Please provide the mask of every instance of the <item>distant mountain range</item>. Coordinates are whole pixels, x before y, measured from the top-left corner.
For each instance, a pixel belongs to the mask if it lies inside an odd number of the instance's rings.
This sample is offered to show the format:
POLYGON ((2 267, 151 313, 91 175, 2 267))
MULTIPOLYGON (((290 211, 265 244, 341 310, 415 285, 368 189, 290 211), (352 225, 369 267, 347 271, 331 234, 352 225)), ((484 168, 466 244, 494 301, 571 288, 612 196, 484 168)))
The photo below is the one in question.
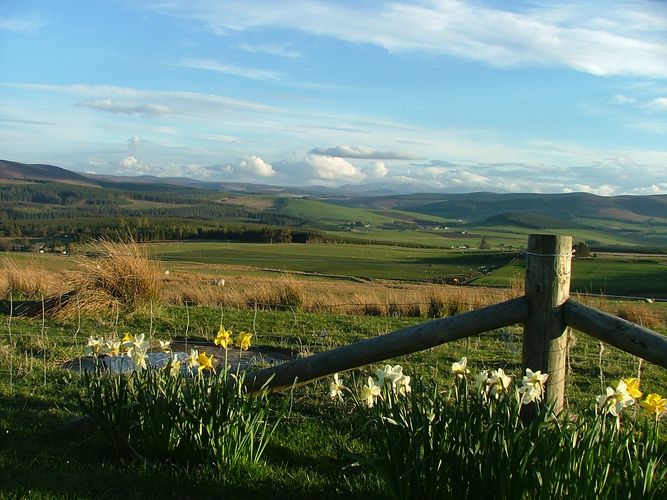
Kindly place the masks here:
POLYGON ((184 177, 126 176, 79 174, 53 165, 31 164, 0 160, 0 179, 13 179, 17 181, 37 181, 62 183, 111 189, 141 191, 149 184, 152 190, 161 186, 219 191, 239 196, 258 194, 278 198, 307 197, 338 206, 376 210, 397 210, 441 217, 448 219, 460 219, 468 223, 483 223, 495 226, 514 226, 534 228, 591 227, 591 219, 602 219, 634 224, 667 225, 667 195, 625 196, 604 197, 586 193, 544 194, 506 193, 501 194, 485 192, 462 194, 431 193, 401 194, 391 191, 390 187, 382 184, 333 188, 321 186, 292 187, 245 183, 201 181, 184 177))

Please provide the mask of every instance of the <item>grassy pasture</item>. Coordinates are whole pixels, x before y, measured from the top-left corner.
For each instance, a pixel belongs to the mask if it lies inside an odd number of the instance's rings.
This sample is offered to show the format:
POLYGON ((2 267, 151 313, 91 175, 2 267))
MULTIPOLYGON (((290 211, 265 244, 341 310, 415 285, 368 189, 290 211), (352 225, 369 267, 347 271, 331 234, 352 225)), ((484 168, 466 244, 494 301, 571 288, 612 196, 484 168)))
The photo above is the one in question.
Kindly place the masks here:
POLYGON ((397 221, 412 223, 418 220, 447 225, 447 219, 441 217, 398 210, 354 208, 314 200, 298 198, 291 198, 286 201, 286 206, 279 209, 280 213, 324 223, 340 225, 358 221, 364 225, 381 226, 388 226, 397 221))
POLYGON ((447 277, 471 277, 481 274, 480 266, 499 265, 509 260, 509 255, 483 252, 444 252, 438 249, 407 248, 378 245, 353 245, 347 244, 327 245, 272 244, 219 243, 167 243, 150 246, 154 257, 167 261, 245 265, 263 268, 352 276, 368 278, 414 280, 436 279, 447 277))
MULTIPOLYGON (((573 264, 571 283, 572 291, 586 293, 616 295, 631 295, 652 297, 667 298, 667 256, 634 257, 613 255, 607 256, 600 255, 596 258, 574 259, 573 264)), ((523 261, 517 260, 495 271, 491 274, 475 280, 475 284, 486 286, 507 286, 514 281, 523 279, 524 267, 523 261)))

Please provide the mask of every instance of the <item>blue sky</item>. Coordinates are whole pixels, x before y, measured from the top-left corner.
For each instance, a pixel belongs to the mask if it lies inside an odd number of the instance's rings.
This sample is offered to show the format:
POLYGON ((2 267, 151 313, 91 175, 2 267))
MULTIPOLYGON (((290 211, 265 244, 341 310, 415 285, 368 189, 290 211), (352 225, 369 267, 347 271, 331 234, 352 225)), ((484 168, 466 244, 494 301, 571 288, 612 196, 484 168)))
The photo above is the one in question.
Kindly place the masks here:
POLYGON ((187 176, 202 179, 288 185, 380 184, 413 191, 590 192, 598 194, 667 194, 667 3, 662 1, 525 1, 517 2, 454 0, 339 1, 103 0, 5 0, 0 3, 0 158, 29 163, 51 163, 77 171, 129 175, 187 176))

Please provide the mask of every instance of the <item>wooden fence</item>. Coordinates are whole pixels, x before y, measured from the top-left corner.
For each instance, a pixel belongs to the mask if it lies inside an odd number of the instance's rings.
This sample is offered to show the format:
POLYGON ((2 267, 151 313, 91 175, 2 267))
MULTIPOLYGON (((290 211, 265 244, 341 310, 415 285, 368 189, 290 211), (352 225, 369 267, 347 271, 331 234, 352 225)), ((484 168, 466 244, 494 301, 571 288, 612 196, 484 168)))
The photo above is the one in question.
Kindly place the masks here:
POLYGON ((279 365, 250 373, 245 377, 245 385, 250 390, 256 390, 266 384, 275 391, 290 388, 294 383, 303 384, 336 373, 433 347, 454 340, 521 323, 524 331, 522 357, 523 367, 549 374, 546 389, 546 398, 557 413, 562 409, 565 389, 565 368, 567 348, 567 328, 571 327, 648 361, 667 368, 667 337, 617 317, 573 301, 569 297, 572 250, 572 238, 568 236, 546 235, 529 235, 526 257, 525 296, 459 315, 438 319, 279 365))

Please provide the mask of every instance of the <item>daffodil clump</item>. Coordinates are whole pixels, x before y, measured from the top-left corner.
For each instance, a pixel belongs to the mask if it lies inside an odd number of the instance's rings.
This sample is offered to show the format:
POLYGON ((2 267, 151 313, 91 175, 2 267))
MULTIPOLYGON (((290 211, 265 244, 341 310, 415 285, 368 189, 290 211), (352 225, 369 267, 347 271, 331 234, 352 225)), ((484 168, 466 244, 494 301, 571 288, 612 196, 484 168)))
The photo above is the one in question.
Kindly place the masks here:
POLYGON ((618 381, 615 387, 607 387, 605 393, 596 397, 597 407, 600 412, 609 414, 615 417, 620 421, 621 414, 625 408, 630 407, 639 403, 640 407, 644 409, 646 415, 657 421, 667 414, 667 399, 656 393, 649 393, 644 400, 641 400, 643 394, 639 387, 641 382, 636 378, 626 378, 618 381))
MULTIPOLYGON (((148 369, 148 351, 151 347, 149 342, 145 339, 145 334, 132 335, 127 331, 120 340, 112 339, 107 339, 103 337, 90 337, 84 351, 84 355, 97 357, 106 356, 112 357, 119 356, 126 356, 132 360, 135 372, 148 369)), ((161 351, 170 355, 169 361, 164 369, 172 376, 177 376, 182 373, 182 366, 188 367, 187 373, 201 374, 205 372, 216 373, 216 360, 214 356, 192 349, 186 359, 182 360, 180 356, 172 351, 170 340, 158 340, 156 347, 161 351)))
MULTIPOLYGON (((89 348, 92 355, 126 355, 134 360, 136 369, 126 375, 98 371, 83 374, 83 386, 80 403, 83 410, 90 418, 108 444, 121 455, 135 455, 143 461, 166 462, 188 466, 203 464, 225 470, 259 461, 279 422, 287 411, 289 400, 284 398, 284 407, 278 411, 269 408, 269 394, 265 387, 253 394, 248 394, 244 385, 244 372, 229 373, 228 365, 218 367, 215 356, 198 349, 191 349, 188 354, 172 352, 168 342, 160 342, 159 348, 170 354, 168 363, 161 369, 147 369, 146 360, 149 344, 142 335, 128 335, 106 350, 107 340, 91 338, 89 348)), ((251 344, 252 333, 241 332, 234 341, 231 332, 221 328, 214 342, 225 350, 237 346, 239 350, 247 350, 251 344)))
MULTIPOLYGON (((406 396, 389 401, 379 396, 389 387, 397 387, 403 370, 389 366, 380 369, 375 379, 371 378, 362 386, 361 399, 368 407, 362 415, 374 453, 367 460, 382 477, 386 498, 661 498, 667 481, 667 469, 659 462, 665 451, 659 437, 657 420, 667 413, 667 398, 651 393, 643 401, 638 379, 624 379, 598 398, 597 411, 571 418, 565 413, 559 416, 553 413, 545 398, 548 375, 528 369, 514 380, 502 368, 481 370, 472 376, 466 357, 451 364, 451 372, 454 382, 448 390, 439 388, 437 384, 415 380, 406 396), (608 425, 607 415, 618 417, 623 410, 638 402, 655 423, 645 419, 628 420, 625 425, 608 425)), ((345 389, 339 376, 330 384, 330 397, 339 399, 345 389)))
MULTIPOLYGON (((376 370, 375 377, 368 377, 366 383, 360 387, 358 400, 365 406, 372 409, 379 401, 384 400, 390 402, 397 397, 407 395, 411 392, 411 388, 410 384, 411 378, 403 373, 403 367, 399 365, 392 366, 387 364, 376 370)), ((334 400, 343 401, 344 392, 354 393, 343 384, 343 380, 338 373, 335 373, 329 387, 329 397, 334 400)))
MULTIPOLYGON (((116 357, 117 356, 126 356, 132 359, 136 370, 143 370, 147 368, 148 350, 151 344, 145 338, 145 334, 132 335, 127 331, 121 339, 98 337, 90 336, 84 350, 84 355, 97 357, 102 356, 116 357)), ((161 346, 169 346, 169 342, 160 341, 161 346)))

